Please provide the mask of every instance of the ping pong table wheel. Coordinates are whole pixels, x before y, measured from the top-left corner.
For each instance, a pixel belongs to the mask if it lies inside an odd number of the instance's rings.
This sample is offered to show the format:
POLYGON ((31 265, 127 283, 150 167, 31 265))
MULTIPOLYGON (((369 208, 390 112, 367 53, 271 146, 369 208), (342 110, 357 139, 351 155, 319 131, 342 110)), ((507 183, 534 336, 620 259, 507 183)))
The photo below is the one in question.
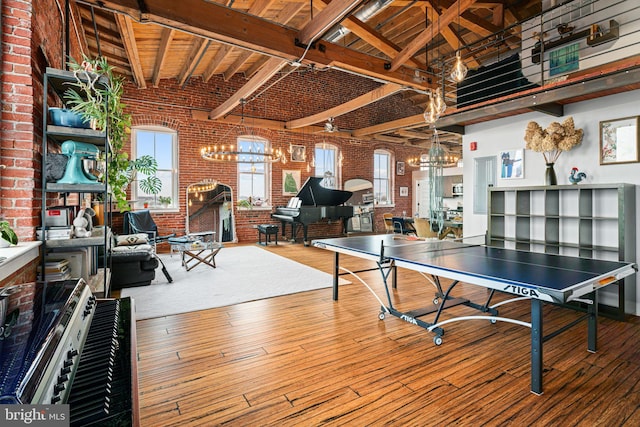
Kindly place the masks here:
POLYGON ((380 312, 378 316, 379 318, 379 320, 384 320, 385 318, 385 312, 380 312))
POLYGON ((433 341, 436 346, 440 346, 443 342, 443 340, 441 336, 440 335, 436 335, 435 337, 434 335, 433 341))

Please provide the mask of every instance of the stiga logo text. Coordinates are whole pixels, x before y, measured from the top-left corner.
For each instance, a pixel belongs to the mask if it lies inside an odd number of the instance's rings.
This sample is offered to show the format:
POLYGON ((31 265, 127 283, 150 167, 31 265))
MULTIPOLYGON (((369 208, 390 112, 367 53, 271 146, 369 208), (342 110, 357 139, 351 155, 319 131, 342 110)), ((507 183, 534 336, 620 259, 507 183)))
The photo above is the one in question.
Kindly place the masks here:
POLYGON ((57 426, 64 427, 69 426, 69 405, 0 405, 0 421, 3 426, 23 426, 27 425, 32 426, 57 426))
POLYGON ((535 290, 523 287, 512 285, 507 285, 502 289, 506 292, 530 297, 539 299, 541 297, 540 296, 535 290))

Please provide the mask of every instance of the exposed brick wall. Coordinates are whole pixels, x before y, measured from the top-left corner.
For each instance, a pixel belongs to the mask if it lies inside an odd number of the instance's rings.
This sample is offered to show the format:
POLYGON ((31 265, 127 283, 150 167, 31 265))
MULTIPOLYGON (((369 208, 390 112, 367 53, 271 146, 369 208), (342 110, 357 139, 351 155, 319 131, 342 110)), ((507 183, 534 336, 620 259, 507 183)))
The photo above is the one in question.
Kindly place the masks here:
MULTIPOLYGON (((0 214, 11 223, 21 240, 34 240, 36 228, 41 222, 41 155, 43 74, 47 66, 59 68, 64 67, 63 34, 63 13, 64 1, 58 0, 18 1, 2 1, 2 73, 1 82, 2 122, 0 142, 0 161, 6 168, 0 170, 0 214)), ((71 36, 71 53, 79 51, 78 38, 71 36)))
MULTIPOLYGON (((2 29, 1 33, 2 71, 0 78, 1 93, 0 162, 5 168, 0 170, 0 216, 8 220, 22 241, 35 239, 35 229, 41 223, 41 175, 43 88, 43 77, 46 67, 64 68, 64 0, 46 0, 30 1, 4 0, 1 4, 2 29)), ((19 270, 2 284, 21 283, 35 281, 37 260, 19 270)), ((80 50, 80 38, 74 33, 71 37, 71 55, 77 54, 80 50)), ((58 201, 52 198, 51 204, 58 201)))
MULTIPOLYGON (((7 167, 0 171, 0 214, 10 220, 22 240, 32 240, 41 220, 41 146, 43 111, 43 77, 46 67, 65 68, 64 23, 64 0, 18 1, 2 1, 2 123, 0 145, 0 162, 7 167)), ((216 78, 206 83, 194 76, 182 88, 174 80, 161 80, 161 88, 141 90, 127 85, 125 102, 134 118, 134 124, 165 126, 179 131, 180 184, 179 213, 159 214, 155 216, 163 232, 183 233, 185 229, 186 185, 207 178, 215 178, 237 191, 236 167, 232 164, 214 164, 202 160, 199 155, 200 146, 230 132, 229 126, 191 119, 191 109, 208 111, 220 105, 245 83, 246 79, 236 76, 228 81, 216 78)), ((316 113, 373 90, 381 83, 330 70, 311 72, 294 72, 287 76, 277 75, 264 88, 277 79, 282 80, 246 104, 245 111, 248 126, 252 117, 276 120, 290 120, 316 113)), ((312 153, 314 145, 324 140, 341 148, 344 156, 342 182, 352 178, 372 179, 372 153, 375 148, 388 148, 400 161, 420 153, 415 148, 370 142, 326 134, 302 134, 261 129, 253 132, 268 139, 275 147, 286 148, 289 144, 304 145, 308 153, 312 153)), ((334 119, 337 126, 344 129, 361 128, 419 112, 397 95, 334 119)), ((244 211, 235 210, 237 234, 240 241, 255 241, 258 235, 253 226, 263 222, 273 223, 269 211, 258 210, 244 211)), ((282 196, 282 170, 300 170, 303 182, 309 175, 303 163, 274 164, 271 202, 274 206, 286 204, 290 196, 282 196)), ((400 198, 397 193, 400 186, 412 187, 410 173, 395 177, 396 211, 410 210, 410 197, 400 198)), ((71 26, 71 57, 81 58, 82 40, 76 32, 77 22, 71 26)), ((326 226, 311 226, 310 236, 337 233, 337 224, 326 226)), ((378 229, 382 229, 381 208, 376 214, 378 229)), ((49 97, 50 106, 60 102, 54 98, 49 97)), ((73 18, 77 20, 76 9, 72 7, 73 18)), ((57 199, 50 199, 46 204, 57 203, 57 199)), ((240 114, 239 107, 231 113, 240 114)))
POLYGON ((26 283, 34 282, 36 279, 36 269, 40 259, 36 258, 13 273, 6 278, 1 283, 2 287, 9 286, 26 283))
MULTIPOLYGON (((236 165, 207 162, 200 157, 199 150, 204 145, 213 143, 222 138, 235 138, 235 127, 208 121, 194 120, 191 113, 193 109, 208 111, 221 104, 246 81, 235 76, 228 83, 216 78, 206 83, 195 77, 182 87, 178 86, 175 80, 162 80, 158 88, 139 90, 132 85, 126 85, 124 102, 132 116, 134 125, 154 125, 165 126, 178 131, 179 155, 179 213, 154 213, 154 218, 163 234, 173 232, 181 235, 185 230, 186 200, 186 186, 206 178, 213 178, 230 186, 235 196, 237 189, 236 165)), ((288 120, 312 114, 372 90, 377 84, 348 75, 338 75, 334 72, 319 72, 311 76, 294 74, 287 77, 276 86, 245 106, 245 124, 250 128, 252 117, 280 120, 288 120), (347 81, 342 85, 330 84, 332 79, 346 76, 347 81)), ((415 148, 341 137, 326 133, 308 134, 252 128, 253 134, 268 139, 275 148, 287 149, 289 144, 305 146, 307 154, 313 153, 314 145, 323 141, 341 148, 343 155, 342 182, 352 178, 373 179, 373 150, 383 148, 392 152, 398 161, 420 154, 421 150, 415 148)), ((382 110, 382 116, 372 116, 373 108, 364 108, 343 117, 344 127, 362 127, 389 120, 410 108, 398 96, 385 100, 391 107, 382 110)), ((239 210, 234 210, 237 237, 241 241, 257 241, 256 224, 277 222, 270 218, 271 210, 239 210)), ((271 206, 285 206, 291 196, 282 194, 282 170, 300 170, 302 183, 310 175, 304 163, 290 161, 284 165, 273 164, 271 206)), ((395 212, 411 211, 411 197, 399 197, 399 186, 411 187, 411 175, 408 169, 404 176, 395 176, 395 212)), ((340 233, 339 223, 311 225, 309 232, 310 238, 340 233)), ((392 208, 376 209, 376 228, 384 231, 382 214, 392 208)), ((233 113, 240 114, 241 110, 239 106, 233 113)))

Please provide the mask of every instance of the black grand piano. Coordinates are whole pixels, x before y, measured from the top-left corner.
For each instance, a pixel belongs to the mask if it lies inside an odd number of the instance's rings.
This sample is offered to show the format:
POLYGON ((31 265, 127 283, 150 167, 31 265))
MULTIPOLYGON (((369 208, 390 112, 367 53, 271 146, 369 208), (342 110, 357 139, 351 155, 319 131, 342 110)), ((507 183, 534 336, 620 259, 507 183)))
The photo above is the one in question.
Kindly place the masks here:
POLYGON ((286 207, 277 207, 270 217, 280 220, 282 224, 282 236, 286 238, 286 223, 291 224, 291 240, 295 240, 298 225, 302 225, 304 244, 308 246, 308 225, 326 220, 331 221, 342 220, 343 232, 346 232, 347 220, 353 216, 353 206, 347 206, 341 205, 351 197, 352 192, 348 191, 329 189, 321 186, 322 177, 309 177, 303 185, 296 196, 292 198, 286 207))

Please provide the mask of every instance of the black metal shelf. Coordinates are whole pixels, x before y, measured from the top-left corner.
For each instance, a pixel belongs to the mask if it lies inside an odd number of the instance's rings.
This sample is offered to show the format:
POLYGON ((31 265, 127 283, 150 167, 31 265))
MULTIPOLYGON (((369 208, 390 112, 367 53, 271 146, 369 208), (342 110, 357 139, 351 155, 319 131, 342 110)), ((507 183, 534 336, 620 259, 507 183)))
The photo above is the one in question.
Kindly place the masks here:
MULTIPOLYGON (((106 131, 97 131, 92 129, 76 128, 52 125, 48 123, 49 118, 48 103, 50 92, 54 92, 62 103, 65 104, 64 93, 72 87, 69 83, 76 82, 76 76, 70 71, 47 68, 44 78, 43 113, 42 190, 42 227, 46 230, 45 222, 48 195, 52 193, 72 193, 80 195, 88 193, 98 195, 103 195, 103 205, 105 213, 105 227, 95 228, 90 237, 57 239, 47 239, 47 234, 43 231, 41 238, 43 250, 41 252, 41 264, 43 273, 48 249, 67 249, 71 250, 83 247, 93 247, 96 252, 92 261, 97 273, 88 277, 89 284, 97 297, 108 297, 110 292, 110 269, 108 265, 108 251, 111 233, 107 220, 107 210, 110 205, 108 187, 106 183, 102 182, 78 184, 68 184, 47 182, 45 170, 50 143, 60 144, 68 140, 95 145, 108 159, 109 153, 109 145, 106 131), (98 264, 97 248, 102 248, 102 267, 98 264)), ((102 85, 107 82, 103 77, 96 81, 97 86, 102 85)))

